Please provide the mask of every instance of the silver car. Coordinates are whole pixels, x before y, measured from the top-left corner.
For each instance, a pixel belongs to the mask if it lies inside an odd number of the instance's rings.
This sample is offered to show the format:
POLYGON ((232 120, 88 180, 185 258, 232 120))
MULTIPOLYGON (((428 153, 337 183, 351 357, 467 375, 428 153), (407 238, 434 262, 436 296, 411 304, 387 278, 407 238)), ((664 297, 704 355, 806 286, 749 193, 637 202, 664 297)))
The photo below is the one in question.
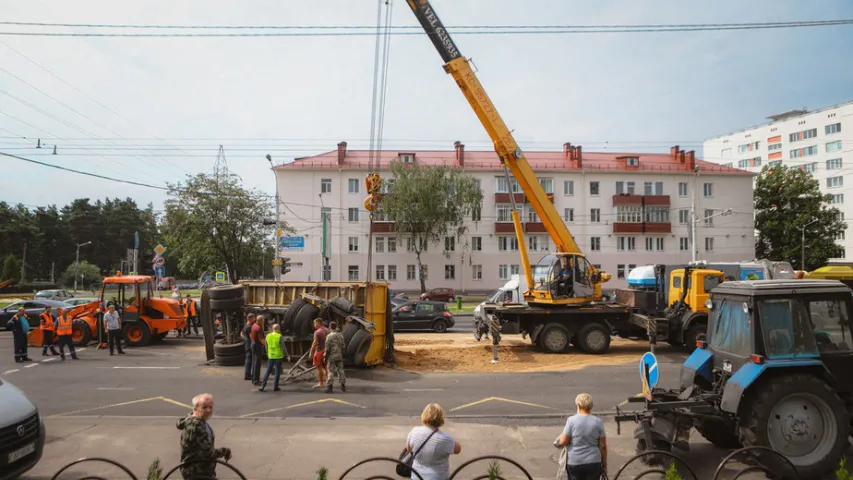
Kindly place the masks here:
POLYGON ((3 379, 0 379, 0 434, 0 480, 7 480, 16 478, 34 467, 40 460, 43 454, 45 439, 45 427, 42 419, 35 404, 20 390, 3 379))

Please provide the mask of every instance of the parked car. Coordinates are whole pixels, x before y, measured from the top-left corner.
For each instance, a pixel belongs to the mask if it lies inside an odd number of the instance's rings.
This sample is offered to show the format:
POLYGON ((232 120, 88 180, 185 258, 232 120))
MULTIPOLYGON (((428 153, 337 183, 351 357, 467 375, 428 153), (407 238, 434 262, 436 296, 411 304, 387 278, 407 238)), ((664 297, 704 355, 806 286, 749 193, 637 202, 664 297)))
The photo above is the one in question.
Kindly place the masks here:
POLYGON ((389 291, 389 294, 393 300, 395 298, 400 299, 409 299, 409 296, 403 292, 397 291, 389 291))
POLYGON ((99 301, 99 298, 89 297, 74 297, 76 298, 69 299, 64 302, 70 305, 75 306, 83 304, 87 304, 92 302, 99 301))
POLYGON ((429 300, 449 302, 455 301, 455 291, 451 288, 434 288, 420 295, 420 300, 429 300))
POLYGON ((53 300, 62 301, 73 298, 75 296, 66 290, 60 290, 44 290, 40 291, 35 294, 34 299, 41 300, 53 300))
POLYGON ((54 300, 49 300, 35 299, 33 300, 25 300, 13 303, 0 310, 0 328, 5 329, 7 323, 17 312, 20 307, 23 307, 29 319, 30 327, 37 328, 40 322, 39 317, 44 310, 46 306, 51 306, 52 315, 58 315, 57 307, 63 307, 69 309, 74 307, 67 303, 54 300))
POLYGON ((443 333, 455 325, 455 320, 452 314, 448 311, 445 303, 436 301, 409 301, 392 310, 393 326, 395 331, 408 330, 432 330, 439 333, 443 333))
POLYGON ((0 379, 0 441, 0 480, 4 480, 16 478, 33 468, 40 460, 43 454, 46 435, 43 420, 35 404, 20 390, 7 381, 0 379))
POLYGON ((409 302, 409 300, 404 298, 394 297, 393 296, 390 300, 392 305, 392 309, 400 306, 408 302, 409 302))

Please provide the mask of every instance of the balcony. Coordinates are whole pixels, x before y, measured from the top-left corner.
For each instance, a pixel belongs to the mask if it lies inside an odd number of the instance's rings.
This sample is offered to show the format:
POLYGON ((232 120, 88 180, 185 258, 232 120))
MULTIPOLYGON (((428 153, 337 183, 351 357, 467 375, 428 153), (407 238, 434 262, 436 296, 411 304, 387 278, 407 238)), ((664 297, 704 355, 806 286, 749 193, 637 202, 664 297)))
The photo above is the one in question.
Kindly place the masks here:
POLYGON ((671 223, 656 223, 648 222, 643 224, 644 226, 644 233, 651 234, 668 234, 672 233, 672 227, 671 223))
POLYGON ((495 228, 494 233, 515 233, 514 224, 511 222, 495 222, 495 228))
MULTIPOLYGON (((507 204, 511 203, 510 197, 510 193, 495 193, 495 204, 507 204)), ((522 204, 529 203, 527 197, 522 193, 515 193, 513 196, 516 203, 520 205, 522 204)), ((554 193, 546 193, 546 195, 551 202, 554 203, 554 193)))
POLYGON ((396 233, 396 226, 395 222, 381 221, 374 221, 371 226, 371 233, 396 233))
POLYGON ((524 228, 525 232, 530 233, 546 233, 546 230, 542 222, 529 222, 524 224, 524 228))
POLYGON ((614 206, 625 205, 665 206, 670 206, 670 199, 669 195, 645 195, 623 194, 618 194, 612 196, 614 206))
POLYGON ((611 225, 613 225, 613 233, 643 233, 643 223, 615 222, 611 225))

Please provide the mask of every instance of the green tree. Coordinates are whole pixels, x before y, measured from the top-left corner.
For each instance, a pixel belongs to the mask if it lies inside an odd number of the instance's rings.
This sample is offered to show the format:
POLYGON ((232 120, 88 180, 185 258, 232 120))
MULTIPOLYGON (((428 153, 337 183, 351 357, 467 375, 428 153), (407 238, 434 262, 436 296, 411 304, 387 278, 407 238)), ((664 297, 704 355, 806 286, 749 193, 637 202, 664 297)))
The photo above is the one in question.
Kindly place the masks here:
MULTIPOLYGON (((85 260, 81 260, 79 267, 78 288, 84 289, 88 286, 101 282, 102 277, 100 268, 96 265, 92 264, 85 260)), ((75 268, 75 264, 72 262, 66 269, 61 278, 63 285, 69 287, 73 287, 74 283, 75 268)))
POLYGON ((421 291, 426 292, 426 279, 421 256, 430 243, 438 243, 444 248, 445 237, 453 237, 455 242, 466 232, 464 221, 466 217, 482 208, 483 193, 477 180, 464 172, 461 168, 446 166, 429 166, 423 167, 415 163, 391 162, 391 172, 394 178, 393 191, 382 199, 381 210, 387 220, 395 222, 397 237, 402 240, 404 236, 412 239, 414 252, 420 274, 421 291))
POLYGON ((17 257, 12 254, 7 254, 3 261, 2 268, 2 278, 0 278, 0 281, 3 281, 11 279, 20 279, 20 274, 21 264, 17 257))
POLYGON ((179 269, 185 275, 197 275, 204 270, 226 266, 233 280, 260 274, 261 262, 260 254, 268 237, 272 236, 272 229, 263 226, 263 218, 272 216, 272 202, 268 196, 257 190, 248 190, 243 187, 239 178, 235 174, 219 179, 210 175, 199 174, 187 177, 186 183, 170 184, 164 221, 161 227, 164 233, 167 250, 180 258, 179 269))
POLYGON ((821 194, 818 181, 809 173, 801 169, 781 166, 772 168, 764 167, 757 178, 754 194, 755 228, 758 232, 755 257, 787 261, 799 269, 808 270, 824 266, 829 258, 841 257, 843 250, 834 240, 847 229, 839 209, 827 205, 832 196, 821 194), (805 266, 801 260, 803 227, 805 227, 805 266))

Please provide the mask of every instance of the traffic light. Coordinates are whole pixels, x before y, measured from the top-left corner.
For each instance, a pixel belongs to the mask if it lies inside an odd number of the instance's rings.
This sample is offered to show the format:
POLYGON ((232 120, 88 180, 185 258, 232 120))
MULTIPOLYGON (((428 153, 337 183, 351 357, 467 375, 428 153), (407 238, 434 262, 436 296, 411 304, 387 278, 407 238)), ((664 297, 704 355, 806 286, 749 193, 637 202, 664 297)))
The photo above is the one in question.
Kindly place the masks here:
POLYGON ((281 275, 283 275, 291 271, 290 269, 291 265, 290 262, 291 258, 289 257, 285 257, 287 258, 282 258, 280 259, 281 263, 281 275))
POLYGON ((265 226, 272 226, 276 225, 276 220, 272 218, 265 218, 262 220, 262 224, 265 226))

